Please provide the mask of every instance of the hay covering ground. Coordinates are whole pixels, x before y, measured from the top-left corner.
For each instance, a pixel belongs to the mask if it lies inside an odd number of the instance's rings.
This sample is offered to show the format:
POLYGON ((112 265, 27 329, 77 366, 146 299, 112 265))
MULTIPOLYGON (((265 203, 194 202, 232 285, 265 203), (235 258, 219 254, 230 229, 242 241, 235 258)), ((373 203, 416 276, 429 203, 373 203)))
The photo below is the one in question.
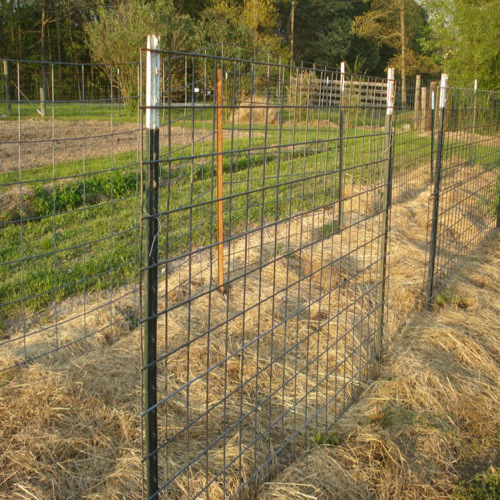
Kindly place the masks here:
MULTIPOLYGON (((420 305, 429 193, 408 185, 407 200, 395 206, 392 214, 391 301, 390 331, 407 322, 405 331, 386 343, 390 349, 383 377, 372 386, 362 401, 337 423, 337 433, 344 439, 341 448, 318 449, 280 475, 276 482, 266 486, 258 497, 365 498, 420 498, 424 496, 447 495, 456 481, 473 468, 493 460, 494 441, 499 423, 495 410, 498 405, 498 332, 495 319, 499 312, 499 237, 484 248, 479 261, 456 281, 447 305, 432 314, 412 315, 420 305)), ((78 345, 62 350, 56 364, 38 363, 0 375, 0 498, 137 498, 141 496, 141 453, 139 332, 129 322, 131 304, 125 301, 115 312, 115 327, 88 339, 98 347, 86 353, 78 345)), ((315 273, 313 284, 317 293, 367 262, 343 260, 328 270, 315 273)), ((206 475, 200 470, 198 475, 180 475, 173 495, 180 498, 202 486, 206 475)), ((318 264, 315 254, 320 248, 312 248, 310 261, 295 262, 287 267, 291 273, 311 273, 318 264)), ((171 388, 183 383, 181 374, 186 373, 185 361, 180 355, 172 360, 173 371, 168 375, 171 388)), ((314 215, 297 226, 280 228, 286 234, 311 234, 318 230, 314 215)), ((348 213, 352 221, 375 208, 372 201, 359 197, 348 213)), ((183 299, 182 274, 161 291, 173 302, 183 299)), ((200 384, 191 388, 192 411, 204 412, 205 388, 200 384)), ((185 333, 186 316, 180 307, 169 316, 169 328, 185 333)), ((224 356, 224 330, 213 334, 210 348, 211 356, 224 356)), ((193 370, 203 369, 207 352, 201 344, 190 352, 193 370)), ((228 383, 237 385, 242 378, 239 362, 227 364, 228 383)), ((218 389, 216 378, 225 374, 222 368, 209 380, 215 401, 224 396, 223 381, 218 389)), ((204 448, 205 424, 192 430, 191 446, 204 448)), ((249 241, 248 265, 259 262, 261 241, 249 241)), ((58 332, 59 338, 69 340, 80 335, 77 323, 58 332)), ((213 296, 214 315, 225 315, 226 303, 219 294, 213 296)), ((304 345, 313 352, 323 349, 324 336, 317 335, 304 345)), ((169 411, 181 422, 185 411, 180 397, 169 411)), ((364 386, 348 371, 337 374, 350 382, 351 391, 364 386)), ((222 449, 216 449, 209 459, 215 470, 223 463, 222 449)), ((226 456, 238 453, 238 435, 226 443, 226 456)), ((253 449, 247 462, 243 456, 241 475, 252 474, 253 449)), ((309 311, 308 321, 322 321, 319 305, 309 311)), ((212 498, 222 497, 220 485, 214 481, 209 492, 212 498)), ((296 379, 298 396, 308 391, 306 380, 296 379)), ((320 363, 311 370, 319 380, 328 367, 320 363)), ((261 309, 262 322, 274 320, 265 303, 261 309)), ((264 374, 258 381, 268 394, 272 386, 264 374)), ((97 314, 84 328, 102 328, 97 314)), ((248 317, 247 332, 258 331, 259 324, 248 317)), ((349 286, 332 300, 349 300, 349 286)), ((175 469, 185 450, 179 449, 170 466, 175 469)), ((307 410, 307 400, 296 412, 299 420, 307 410)), ((346 325, 355 321, 353 310, 346 312, 346 325)), ((202 264, 195 286, 203 286, 202 264)), ((261 343, 261 363, 265 363, 265 343, 261 343)), ((359 226, 352 238, 368 233, 359 226)), ((235 257, 246 253, 235 244, 235 257)), ((371 255, 365 252, 358 258, 370 261, 371 255)), ((285 390, 283 394, 286 404, 293 404, 285 390)), ((321 253, 332 251, 323 241, 321 253)), ((206 311, 203 300, 197 302, 201 312, 206 311)), ((165 374, 160 372, 160 387, 165 384, 165 374)), ((254 393, 241 396, 254 402, 254 393)), ((286 268, 276 274, 285 280, 286 268)), ((246 284, 250 291, 254 284, 250 277, 246 284)), ((339 344, 339 358, 347 347, 339 344)), ((287 314, 279 306, 274 314, 287 314)), ((329 216, 321 215, 323 228, 329 216)), ((258 369, 255 362, 244 369, 258 369)), ((236 321, 230 328, 242 330, 236 321)), ((359 351, 363 359, 371 353, 359 351)), ((203 314, 196 320, 203 326, 203 314)), ((269 244, 276 235, 268 234, 269 244)))
POLYGON ((423 312, 414 315, 395 341, 387 345, 388 351, 381 376, 335 426, 335 430, 342 444, 334 448, 318 447, 300 461, 289 467, 261 491, 260 498, 360 499, 365 498, 400 499, 451 498, 459 481, 499 466, 500 430, 500 233, 496 232, 482 247, 478 255, 449 282, 439 296, 440 304, 431 313, 423 312))

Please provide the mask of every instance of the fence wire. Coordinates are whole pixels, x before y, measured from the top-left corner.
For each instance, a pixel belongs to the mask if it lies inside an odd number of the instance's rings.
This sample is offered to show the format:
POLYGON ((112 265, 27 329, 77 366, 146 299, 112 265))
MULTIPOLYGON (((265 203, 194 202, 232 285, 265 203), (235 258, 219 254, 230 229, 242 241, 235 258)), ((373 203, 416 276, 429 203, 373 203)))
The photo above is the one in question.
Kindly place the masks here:
POLYGON ((436 83, 428 82, 424 83, 419 79, 407 79, 404 97, 401 82, 398 81, 396 99, 396 129, 393 159, 393 180, 392 189, 394 202, 404 202, 430 185, 432 181, 431 177, 434 142, 432 131, 434 127, 434 114, 432 106, 432 95, 436 93, 436 83))
POLYGON ((137 64, 103 65, 6 61, 2 66, 3 84, 0 105, 0 371, 40 358, 52 360, 81 351, 84 346, 110 343, 141 325, 147 334, 153 322, 158 333, 155 345, 143 344, 143 354, 152 355, 144 363, 144 392, 154 396, 154 404, 145 403, 142 414, 147 442, 154 429, 154 445, 143 452, 146 468, 156 461, 159 475, 149 496, 200 497, 252 495, 267 478, 314 442, 328 442, 332 425, 371 380, 385 322, 390 202, 402 203, 420 193, 429 192, 427 249, 422 297, 431 305, 440 295, 441 285, 499 223, 500 94, 450 86, 443 111, 439 111, 440 83, 415 80, 397 84, 394 121, 386 115, 387 80, 283 60, 223 43, 192 54, 159 52, 159 101, 152 107, 159 114, 158 149, 155 153, 143 123, 145 68, 137 64), (157 212, 150 211, 147 184, 154 166, 157 170, 157 212), (152 311, 146 308, 152 289, 156 295, 152 311))
POLYGON ((499 170, 500 162, 499 136, 500 118, 500 97, 498 93, 452 87, 448 89, 445 106, 442 110, 442 125, 436 131, 437 137, 441 136, 442 147, 435 150, 435 160, 436 170, 433 182, 433 191, 429 206, 429 232, 427 240, 426 287, 429 306, 445 281, 478 246, 494 227, 500 227, 500 174, 499 170))
POLYGON ((156 477, 148 477, 148 495, 170 497, 232 497, 257 488, 277 467, 308 447, 310 436, 326 436, 333 423, 372 378, 372 367, 382 323, 387 205, 389 133, 384 130, 386 107, 375 95, 388 86, 384 79, 347 75, 341 98, 338 72, 254 60, 165 52, 161 52, 161 100, 156 108, 161 118, 158 162, 145 158, 145 170, 159 168, 158 214, 143 213, 144 224, 157 224, 144 247, 147 258, 158 249, 157 262, 149 260, 141 272, 154 277, 143 300, 146 313, 142 323, 159 334, 153 346, 146 334, 144 349, 151 354, 143 368, 154 375, 155 404, 144 408, 143 416, 147 430, 145 462, 158 468, 156 477), (217 171, 223 173, 218 192, 217 171))
POLYGON ((0 104, 0 202, 1 206, 0 225, 0 370, 55 353, 70 345, 79 350, 83 341, 112 342, 120 332, 133 329, 137 322, 134 277, 137 269, 138 245, 140 170, 137 93, 138 65, 101 66, 15 61, 6 61, 3 65, 4 100, 0 104), (135 94, 123 96, 121 79, 127 71, 137 86, 135 94))

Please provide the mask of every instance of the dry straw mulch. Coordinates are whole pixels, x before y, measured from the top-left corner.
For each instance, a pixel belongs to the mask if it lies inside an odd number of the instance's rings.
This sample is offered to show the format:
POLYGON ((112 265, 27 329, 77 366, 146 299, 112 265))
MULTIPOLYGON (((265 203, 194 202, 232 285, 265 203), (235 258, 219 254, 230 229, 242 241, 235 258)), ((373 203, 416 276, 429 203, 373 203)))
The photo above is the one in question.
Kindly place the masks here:
MULTIPOLYGON (((392 215, 390 331, 406 323, 405 330, 386 340, 388 352, 382 377, 367 390, 365 396, 335 426, 343 445, 334 449, 317 449, 286 470, 260 492, 258 498, 414 498, 447 496, 459 478, 493 461, 500 418, 498 414, 499 353, 500 241, 498 234, 483 248, 480 258, 449 285, 448 304, 431 314, 414 312, 420 305, 429 195, 426 189, 394 207, 392 215)), ((141 407, 139 335, 128 320, 132 306, 130 295, 115 310, 115 331, 106 331, 97 313, 87 319, 86 329, 101 331, 87 341, 96 348, 86 353, 78 347, 62 349, 58 363, 39 363, 0 374, 0 498, 139 498, 141 494, 141 407)), ((316 251, 328 257, 328 252, 347 252, 337 234, 331 238, 333 247, 312 248, 309 261, 292 262, 288 267, 293 276, 310 272, 317 263, 316 251)), ((275 234, 264 235, 263 246, 258 239, 247 242, 248 253, 235 244, 235 262, 244 257, 251 268, 270 249, 275 234)), ((353 222, 375 208, 372 201, 361 196, 346 209, 352 221, 352 241, 360 241, 371 234, 353 222)), ((333 267, 326 281, 342 279, 343 273, 365 267, 372 256, 368 251, 333 267)), ((300 227, 283 227, 283 242, 287 233, 305 239, 332 215, 324 212, 318 222, 314 215, 300 222, 300 227)), ((170 390, 182 383, 186 359, 173 356, 168 374, 160 370, 159 386, 163 387, 168 376, 170 390)), ((178 476, 176 498, 203 485, 206 476, 201 469, 198 474, 178 476)), ((185 335, 187 316, 180 307, 169 315, 169 328, 177 342, 185 335)), ((168 287, 160 289, 172 302, 183 298, 182 271, 176 280, 174 271, 168 287)), ((60 341, 70 341, 81 336, 82 326, 77 319, 58 331, 60 341)), ((201 344, 191 350, 191 370, 203 369, 207 351, 201 344)), ((219 338, 214 332, 210 347, 211 360, 225 356, 224 331, 219 338)), ((191 411, 204 411, 205 391, 193 385, 191 389, 191 411)), ((253 373, 239 373, 240 364, 227 362, 228 387, 253 373)), ((191 428, 191 449, 205 446, 205 425, 191 428)), ((273 321, 272 314, 286 314, 286 303, 271 312, 271 305, 261 305, 262 326, 273 321)), ((170 422, 184 424, 181 399, 173 402, 170 422)), ((202 298, 195 303, 202 313, 193 320, 204 327, 207 299, 202 298)), ((222 445, 210 455, 216 473, 224 459, 222 445)), ((226 302, 217 294, 214 299, 214 315, 225 315, 226 302)), ((180 445, 170 456, 173 468, 183 461, 185 451, 180 445)), ((45 349, 46 339, 30 338, 30 353, 45 349)), ((219 385, 210 382, 214 402, 224 396, 222 378, 219 385)), ((253 461, 244 456, 241 474, 247 477, 252 473, 253 461)), ((259 323, 247 317, 247 336, 259 331, 259 323)), ((252 292, 256 284, 250 276, 246 284, 249 301, 260 295, 252 292)), ((229 457, 238 452, 237 441, 227 441, 226 453, 229 457)), ((269 393, 272 384, 261 377, 255 387, 269 393)), ((209 497, 222 498, 221 484, 214 482, 209 497)), ((195 286, 203 286, 205 267, 202 261, 195 286)), ((308 390, 302 376, 297 379, 298 396, 308 390)), ((81 307, 77 299, 67 303, 69 315, 81 307)), ((228 404, 227 416, 237 418, 239 407, 228 404)), ((310 287, 315 290, 323 287, 321 271, 310 287)), ((266 361, 267 348, 263 341, 260 346, 261 363, 266 361)), ((318 345, 309 344, 311 352, 322 348, 323 336, 318 336, 318 345)), ((287 269, 276 269, 278 280, 285 279, 287 269)), ((351 291, 347 288, 337 300, 349 300, 351 291)), ((244 401, 255 401, 254 393, 243 394, 244 401)), ((312 307, 307 321, 317 321, 315 311, 312 307)), ((305 405, 296 409, 298 419, 307 409, 305 405)), ((211 440, 221 423, 210 427, 211 440)), ((242 327, 236 321, 230 327, 237 333, 242 327)), ((326 367, 318 363, 318 381, 326 367)), ((240 432, 253 436, 252 426, 240 432)), ((346 190, 356 194, 355 186, 346 186, 346 190)), ((256 369, 258 363, 251 363, 245 369, 256 369)), ((347 323, 356 321, 351 311, 347 323)), ((298 289, 295 303, 302 301, 298 289)), ((223 369, 212 373, 224 376, 223 369)), ((239 343, 238 334, 230 342, 239 343)), ((293 428, 284 423, 286 433, 293 428)), ((12 360, 21 354, 12 352, 12 360)))
POLYGON ((413 316, 401 334, 389 345, 382 375, 336 425, 335 431, 341 439, 341 445, 335 448, 319 447, 287 469, 261 491, 260 498, 360 499, 365 498, 398 499, 451 498, 457 483, 498 464, 500 417, 500 233, 496 232, 482 247, 478 256, 453 279, 440 294, 440 304, 431 313, 420 312, 413 316))

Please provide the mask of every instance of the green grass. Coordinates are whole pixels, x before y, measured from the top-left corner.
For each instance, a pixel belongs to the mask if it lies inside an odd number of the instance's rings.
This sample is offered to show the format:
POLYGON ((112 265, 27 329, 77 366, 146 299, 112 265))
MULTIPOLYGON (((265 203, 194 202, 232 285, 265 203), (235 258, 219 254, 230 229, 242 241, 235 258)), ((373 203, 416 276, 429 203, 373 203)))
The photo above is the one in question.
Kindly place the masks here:
POLYGON ((462 481, 455 489, 453 493, 454 497, 460 500, 496 500, 500 498, 500 475, 497 470, 492 467, 489 471, 479 474, 478 474, 471 479, 466 481, 462 481))
POLYGON ((309 437, 309 441, 311 442, 312 446, 339 446, 340 442, 339 438, 333 433, 322 433, 318 431, 317 434, 309 437))
MULTIPOLYGON (((11 223, 19 218, 18 211, 3 215, 4 223, 0 233, 0 261, 7 264, 0 267, 0 302, 4 303, 1 314, 8 315, 20 312, 20 301, 24 296, 26 312, 41 310, 55 299, 60 300, 84 292, 109 289, 132 281, 137 270, 137 225, 140 207, 138 198, 139 172, 137 153, 133 151, 112 156, 86 160, 85 166, 78 160, 44 166, 23 172, 23 181, 36 181, 24 195, 25 216, 35 219, 22 223, 11 223), (55 177, 69 177, 54 184, 51 179, 55 172, 55 177)), ((232 198, 224 202, 224 226, 226 234, 235 234, 249 226, 284 218, 336 202, 338 194, 338 142, 308 144, 291 148, 259 150, 248 154, 249 137, 241 137, 232 143, 230 139, 224 139, 224 149, 244 150, 238 153, 223 155, 224 195, 232 198), (277 180, 284 185, 276 189, 277 180)), ((191 155, 211 154, 212 142, 182 146, 174 145, 170 156, 171 164, 161 163, 160 209, 167 210, 167 189, 169 185, 169 210, 178 209, 170 214, 168 222, 169 256, 214 243, 215 207, 214 158, 210 156, 189 161, 191 155)), ((383 134, 372 137, 362 136, 367 131, 352 128, 347 131, 345 162, 347 183, 383 183, 382 153, 384 140, 383 134)), ((269 127, 267 137, 253 135, 250 149, 273 145, 331 139, 337 136, 337 130, 296 127, 294 131, 269 127)), ((416 167, 422 156, 422 148, 430 151, 430 138, 417 138, 418 144, 395 143, 395 155, 405 156, 405 163, 395 161, 395 169, 416 167)), ((317 238, 326 238, 339 231, 336 222, 326 222, 317 238)), ((165 258, 167 218, 163 217, 160 239, 161 258, 165 258)), ((0 184, 19 181, 18 172, 0 174, 0 184)), ((14 195, 14 207, 19 205, 18 195, 14 195)), ((164 159, 169 153, 165 147, 161 152, 164 159)), ((13 188, 4 185, 3 191, 13 188)))
POLYGON ((17 121, 20 116, 21 119, 34 118, 47 121, 52 120, 52 114, 57 120, 80 121, 85 114, 85 120, 109 121, 112 114, 113 121, 118 123, 137 122, 137 109, 127 104, 117 103, 96 103, 91 101, 83 103, 56 103, 53 105, 48 101, 46 105, 46 117, 42 118, 40 114, 40 104, 36 102, 31 103, 25 102, 19 105, 13 103, 11 107, 13 113, 8 117, 6 103, 0 103, 0 120, 17 121))

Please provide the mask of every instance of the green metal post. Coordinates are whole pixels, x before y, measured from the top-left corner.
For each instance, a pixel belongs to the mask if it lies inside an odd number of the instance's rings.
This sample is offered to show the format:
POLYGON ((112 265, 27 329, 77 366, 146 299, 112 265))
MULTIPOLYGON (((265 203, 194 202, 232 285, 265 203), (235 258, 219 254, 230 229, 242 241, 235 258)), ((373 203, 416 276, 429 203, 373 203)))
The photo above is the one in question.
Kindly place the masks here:
POLYGON ((383 200, 382 215, 382 237, 380 246, 382 259, 381 272, 381 282, 378 291, 378 327, 375 336, 375 348, 377 357, 380 357, 382 349, 382 341, 384 325, 384 314, 386 293, 386 285, 388 266, 388 240, 390 213, 390 209, 392 202, 392 148, 393 140, 392 121, 394 106, 394 68, 389 68, 388 72, 387 89, 387 102, 385 122, 385 127, 384 154, 385 164, 383 200))
POLYGON ((430 85, 431 99, 431 123, 430 127, 431 135, 430 173, 430 180, 432 185, 434 179, 434 159, 435 139, 434 141, 435 133, 435 114, 437 94, 437 83, 433 81, 430 85))
POLYGON ((145 435, 146 469, 146 478, 147 498, 157 497, 158 487, 157 424, 157 411, 155 406, 157 402, 157 370, 156 366, 157 344, 158 279, 159 239, 159 223, 158 219, 159 207, 159 111, 157 107, 159 103, 160 73, 160 54, 154 50, 159 49, 159 37, 149 34, 147 43, 146 82, 146 143, 145 164, 147 170, 145 192, 147 260, 146 283, 146 301, 144 309, 145 320, 143 346, 144 426, 145 435))
POLYGON ((339 193, 339 207, 338 211, 339 223, 339 228, 343 229, 343 207, 344 175, 344 156, 345 152, 344 137, 344 105, 345 99, 344 95, 345 91, 345 64, 343 61, 341 64, 340 96, 339 115, 339 177, 338 181, 339 185, 338 189, 339 193))
POLYGON ((472 165, 474 164, 475 154, 475 133, 477 117, 477 99, 478 81, 479 80, 475 79, 474 84, 474 88, 473 111, 473 115, 472 128, 469 153, 469 164, 472 165))
POLYGON ((430 311, 434 288, 434 283, 435 265, 437 245, 437 232, 439 212, 440 185, 441 181, 442 153, 444 137, 445 119, 447 96, 447 84, 448 76, 444 73, 441 78, 439 98, 438 139, 436 157, 436 167, 434 183, 433 204, 433 210, 430 247, 427 292, 427 300, 426 307, 430 311))

